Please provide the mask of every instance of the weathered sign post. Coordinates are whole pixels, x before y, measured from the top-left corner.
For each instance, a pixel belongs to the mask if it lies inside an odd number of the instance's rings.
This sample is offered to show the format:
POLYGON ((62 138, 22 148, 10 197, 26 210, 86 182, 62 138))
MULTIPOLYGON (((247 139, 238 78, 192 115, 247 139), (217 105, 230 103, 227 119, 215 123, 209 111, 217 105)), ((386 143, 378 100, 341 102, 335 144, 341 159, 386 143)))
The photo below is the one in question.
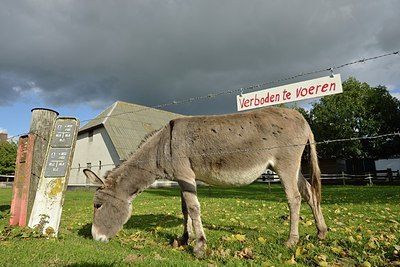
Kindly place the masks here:
POLYGON ((43 164, 45 153, 50 139, 51 131, 58 114, 56 111, 44 108, 34 108, 32 112, 29 134, 20 137, 18 145, 16 165, 15 178, 13 188, 13 196, 11 204, 11 212, 10 225, 15 225, 26 226, 33 203, 43 164))
POLYGON ((237 110, 242 111, 257 108, 273 105, 303 100, 341 93, 343 92, 340 74, 305 81, 267 89, 240 95, 237 96, 237 110))
POLYGON ((30 214, 33 204, 37 188, 45 157, 45 153, 47 149, 49 142, 53 125, 55 121, 59 114, 58 112, 50 109, 44 108, 36 108, 31 110, 32 116, 30 124, 30 133, 35 134, 35 140, 33 154, 32 170, 31 172, 29 193, 28 200, 28 207, 27 220, 29 220, 30 214))
POLYGON ((76 141, 79 124, 78 120, 74 118, 58 118, 55 123, 46 155, 44 164, 39 181, 35 199, 29 221, 29 227, 36 228, 48 235, 57 236, 61 216, 64 197, 68 182, 69 173, 76 141))

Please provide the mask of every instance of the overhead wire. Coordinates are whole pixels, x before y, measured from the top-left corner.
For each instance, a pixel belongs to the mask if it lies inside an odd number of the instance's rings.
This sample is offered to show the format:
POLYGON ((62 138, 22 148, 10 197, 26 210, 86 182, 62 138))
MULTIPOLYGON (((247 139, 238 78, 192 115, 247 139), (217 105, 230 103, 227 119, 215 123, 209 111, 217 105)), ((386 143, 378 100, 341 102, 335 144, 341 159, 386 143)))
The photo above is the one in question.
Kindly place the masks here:
MULTIPOLYGON (((256 89, 260 89, 265 86, 284 82, 296 79, 305 76, 313 75, 329 71, 337 70, 346 67, 357 64, 364 63, 370 61, 379 59, 390 56, 396 55, 400 55, 400 51, 396 51, 388 53, 379 55, 360 59, 339 65, 327 68, 301 73, 291 76, 258 84, 256 84, 245 87, 217 92, 201 96, 193 97, 181 100, 176 100, 162 104, 146 107, 140 108, 136 110, 132 111, 122 112, 105 116, 97 117, 89 119, 80 120, 80 122, 87 122, 91 121, 95 119, 103 119, 111 117, 115 117, 127 114, 131 114, 140 112, 152 109, 158 110, 172 105, 178 105, 183 104, 210 99, 225 95, 236 93, 241 93, 245 91, 250 91, 256 89)), ((20 134, 8 137, 7 140, 13 140, 17 138, 27 134, 27 133, 20 134)))
MULTIPOLYGON (((235 93, 240 93, 257 89, 260 89, 264 87, 272 84, 276 84, 300 78, 300 77, 313 75, 325 72, 336 70, 353 65, 363 63, 381 58, 395 55, 399 55, 400 51, 395 51, 388 53, 384 54, 367 58, 363 58, 336 66, 321 69, 307 72, 302 72, 298 74, 283 78, 252 85, 245 87, 221 91, 207 94, 202 96, 192 97, 186 99, 180 100, 176 100, 169 102, 152 106, 140 108, 136 110, 132 111, 128 111, 95 118, 96 119, 104 119, 110 117, 115 117, 126 114, 142 112, 151 109, 161 109, 170 106, 183 104, 215 98, 220 96, 227 95, 235 93)), ((86 120, 81 120, 81 122, 88 122, 94 119, 84 119, 86 120)))

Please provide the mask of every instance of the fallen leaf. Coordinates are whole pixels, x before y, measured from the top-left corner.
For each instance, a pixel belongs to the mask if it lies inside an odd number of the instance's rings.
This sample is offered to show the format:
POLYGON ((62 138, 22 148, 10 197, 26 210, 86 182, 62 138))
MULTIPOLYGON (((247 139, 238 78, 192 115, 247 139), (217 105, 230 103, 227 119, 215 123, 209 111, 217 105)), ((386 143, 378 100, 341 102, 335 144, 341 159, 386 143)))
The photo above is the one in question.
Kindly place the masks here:
POLYGON ((246 236, 241 234, 236 234, 234 237, 235 239, 241 242, 244 242, 246 240, 246 236))
POLYGON ((314 259, 315 263, 319 266, 323 267, 327 267, 328 265, 327 260, 327 256, 323 254, 320 254, 314 257, 314 259))
POLYGON ((160 260, 158 261, 164 260, 164 258, 160 256, 161 255, 156 252, 154 252, 154 259, 156 260, 160 260))
POLYGON ((352 243, 355 243, 356 241, 353 236, 348 236, 348 240, 352 243))
POLYGON ((332 251, 337 254, 344 257, 348 254, 343 250, 343 248, 339 246, 338 246, 334 247, 332 247, 331 250, 332 251))
POLYGON ((297 262, 295 260, 294 254, 291 258, 292 259, 290 259, 286 261, 285 260, 285 264, 291 265, 295 265, 297 262))
POLYGON ((143 260, 143 256, 135 254, 130 254, 125 258, 124 262, 130 264, 128 263, 132 263, 136 262, 141 261, 143 260))
POLYGON ((303 255, 305 254, 306 250, 303 246, 298 246, 296 249, 295 254, 295 258, 299 258, 303 255))
POLYGON ((261 244, 266 244, 267 240, 265 238, 261 237, 259 237, 258 240, 261 244))
POLYGON ((251 249, 249 248, 245 248, 242 250, 237 252, 236 255, 238 257, 244 259, 253 259, 253 253, 251 249))
POLYGON ((305 222, 305 225, 308 226, 312 226, 313 225, 313 221, 311 220, 309 220, 305 222))
POLYGON ((309 251, 314 249, 315 247, 313 243, 307 243, 306 245, 306 249, 309 251))
POLYGON ((371 267, 372 266, 370 262, 366 261, 365 261, 359 266, 362 267, 371 267))
POLYGON ((268 260, 264 260, 266 261, 262 262, 261 267, 274 267, 274 265, 268 260))
POLYGON ((229 249, 225 249, 221 247, 216 250, 212 252, 214 256, 216 256, 224 258, 229 257, 231 253, 231 250, 229 249))

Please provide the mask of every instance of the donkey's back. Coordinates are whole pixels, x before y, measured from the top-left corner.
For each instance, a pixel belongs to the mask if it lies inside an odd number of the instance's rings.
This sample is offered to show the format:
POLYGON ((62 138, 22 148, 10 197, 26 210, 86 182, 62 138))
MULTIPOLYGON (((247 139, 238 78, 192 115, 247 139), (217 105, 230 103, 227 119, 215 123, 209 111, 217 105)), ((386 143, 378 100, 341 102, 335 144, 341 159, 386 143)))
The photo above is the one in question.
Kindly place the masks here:
POLYGON ((168 131, 170 135, 170 144, 168 152, 174 160, 171 161, 174 171, 174 176, 180 172, 186 173, 192 171, 192 177, 213 185, 239 185, 251 183, 260 176, 267 167, 273 169, 279 174, 284 174, 288 168, 293 170, 296 176, 300 166, 301 155, 312 134, 309 125, 300 113, 294 110, 283 108, 265 108, 258 110, 244 113, 215 116, 186 117, 177 119, 170 122, 168 131))

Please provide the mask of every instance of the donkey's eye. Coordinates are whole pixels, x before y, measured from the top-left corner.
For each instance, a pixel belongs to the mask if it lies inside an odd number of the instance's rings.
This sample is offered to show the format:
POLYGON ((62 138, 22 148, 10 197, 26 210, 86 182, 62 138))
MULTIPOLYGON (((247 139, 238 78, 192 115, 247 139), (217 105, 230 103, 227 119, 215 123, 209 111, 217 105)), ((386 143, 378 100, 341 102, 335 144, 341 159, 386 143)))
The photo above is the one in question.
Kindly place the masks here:
POLYGON ((103 205, 101 204, 94 204, 94 208, 97 209, 98 209, 103 205))

